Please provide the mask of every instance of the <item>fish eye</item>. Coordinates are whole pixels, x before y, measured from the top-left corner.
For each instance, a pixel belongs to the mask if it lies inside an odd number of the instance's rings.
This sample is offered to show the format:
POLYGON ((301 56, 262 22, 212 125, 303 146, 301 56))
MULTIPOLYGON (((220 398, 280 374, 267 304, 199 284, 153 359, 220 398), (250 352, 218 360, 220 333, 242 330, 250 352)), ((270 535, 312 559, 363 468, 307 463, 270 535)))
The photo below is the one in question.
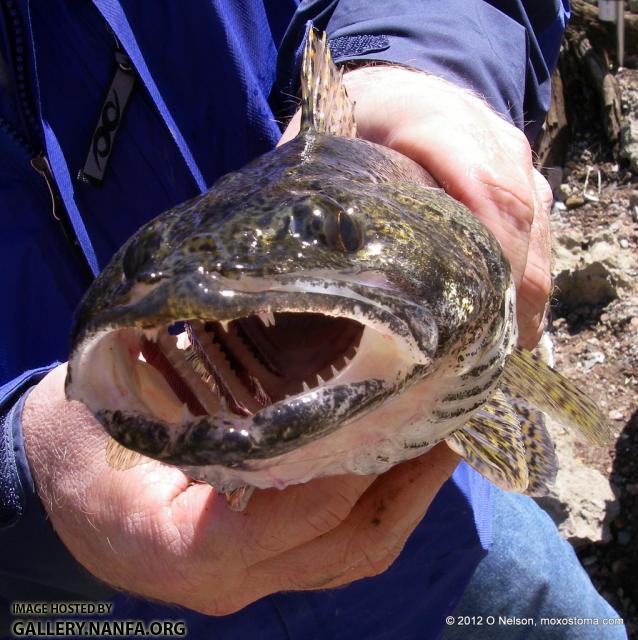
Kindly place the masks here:
POLYGON ((353 210, 345 210, 341 209, 333 215, 327 217, 325 221, 326 240, 332 248, 345 252, 355 252, 363 247, 364 242, 362 225, 356 216, 353 210))
POLYGON ((332 249, 347 253, 355 252, 361 249, 365 243, 364 230, 362 222, 353 207, 345 209, 334 200, 326 196, 312 195, 293 203, 293 223, 291 227, 291 232, 303 240, 308 241, 318 240, 332 249))

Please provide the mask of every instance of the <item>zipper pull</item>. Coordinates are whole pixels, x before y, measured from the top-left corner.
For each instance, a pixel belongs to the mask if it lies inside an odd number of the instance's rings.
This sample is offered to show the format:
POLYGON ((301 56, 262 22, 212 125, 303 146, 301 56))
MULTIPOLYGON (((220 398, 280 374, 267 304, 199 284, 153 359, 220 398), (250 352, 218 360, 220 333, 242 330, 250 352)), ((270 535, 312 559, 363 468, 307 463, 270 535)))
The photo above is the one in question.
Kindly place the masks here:
MULTIPOLYGON (((63 207, 52 172, 50 165, 44 153, 40 153, 30 160, 30 164, 33 169, 44 178, 50 194, 51 200, 51 211, 54 218, 57 222, 62 222, 64 217, 61 213, 61 207, 63 207)), ((65 229, 65 235, 68 237, 65 229)))
POLYGON ((77 238, 70 219, 61 197, 47 157, 41 152, 30 160, 30 164, 33 169, 44 178, 50 194, 51 200, 51 212, 55 220, 59 222, 59 226, 77 261, 80 269, 80 273, 87 285, 93 281, 94 277, 89 264, 77 238))
POLYGON ((105 99, 100 111, 97 123, 90 142, 83 168, 78 173, 77 179, 84 182, 91 182, 98 185, 102 183, 122 119, 136 82, 136 74, 132 63, 129 57, 123 49, 114 33, 115 43, 115 56, 116 68, 105 99))

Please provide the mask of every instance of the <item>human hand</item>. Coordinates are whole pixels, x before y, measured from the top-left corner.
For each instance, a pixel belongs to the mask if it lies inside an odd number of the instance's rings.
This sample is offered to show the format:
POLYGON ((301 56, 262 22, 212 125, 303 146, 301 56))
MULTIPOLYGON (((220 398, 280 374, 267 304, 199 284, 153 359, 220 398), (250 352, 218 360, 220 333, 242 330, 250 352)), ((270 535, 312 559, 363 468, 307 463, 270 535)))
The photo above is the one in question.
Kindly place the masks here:
MULTIPOLYGON (((552 195, 548 183, 533 167, 531 150, 523 133, 496 113, 479 97, 446 81, 424 73, 399 67, 383 65, 355 69, 345 74, 344 79, 349 95, 356 102, 355 115, 359 137, 396 149, 417 162, 452 196, 466 205, 494 234, 511 264, 517 291, 517 314, 520 345, 529 348, 534 346, 542 334, 551 286, 549 220, 552 195)), ((298 114, 284 133, 282 143, 294 137, 299 127, 298 114)))
POLYGON ((64 396, 65 364, 52 371, 28 396, 22 416, 26 453, 36 488, 56 532, 75 558, 97 577, 114 586, 142 596, 173 603, 213 615, 229 614, 268 594, 284 590, 303 590, 334 587, 382 572, 392 563, 443 483, 451 474, 459 458, 443 444, 418 459, 401 464, 379 478, 368 476, 340 476, 320 479, 281 490, 256 491, 244 513, 233 512, 211 486, 192 482, 178 468, 151 461, 124 471, 111 469, 105 460, 106 434, 83 403, 67 401, 64 396))

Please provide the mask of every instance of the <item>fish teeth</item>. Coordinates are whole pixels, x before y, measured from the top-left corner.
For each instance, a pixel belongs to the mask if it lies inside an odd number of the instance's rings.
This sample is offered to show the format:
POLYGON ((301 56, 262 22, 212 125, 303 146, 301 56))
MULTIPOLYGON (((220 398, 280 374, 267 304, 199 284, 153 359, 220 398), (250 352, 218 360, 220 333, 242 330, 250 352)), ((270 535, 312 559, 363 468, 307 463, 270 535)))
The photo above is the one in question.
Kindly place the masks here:
POLYGON ((331 368, 331 372, 333 377, 337 376, 339 373, 339 371, 332 363, 331 368))
POLYGON ((138 360, 143 362, 147 362, 146 359, 142 353, 141 351, 138 356, 138 360))
POLYGON ((309 386, 306 382, 307 381, 303 381, 302 384, 303 391, 306 392, 310 391, 310 387, 309 386))
POLYGON ((230 322, 229 320, 220 320, 219 323, 224 331, 227 333, 228 333, 228 329, 230 322))
POLYGON ((159 333, 159 329, 155 328, 151 328, 153 329, 145 329, 143 332, 146 339, 153 342, 157 342, 159 333))
POLYGON ((324 385, 325 383, 324 379, 318 374, 316 375, 317 385, 324 385))
POLYGON ((345 366, 349 365, 352 360, 352 359, 344 355, 343 358, 345 362, 345 366))
POLYGON ((273 312, 269 310, 270 311, 263 311, 258 313, 257 315, 262 322, 266 327, 275 326, 276 322, 275 317, 273 312))

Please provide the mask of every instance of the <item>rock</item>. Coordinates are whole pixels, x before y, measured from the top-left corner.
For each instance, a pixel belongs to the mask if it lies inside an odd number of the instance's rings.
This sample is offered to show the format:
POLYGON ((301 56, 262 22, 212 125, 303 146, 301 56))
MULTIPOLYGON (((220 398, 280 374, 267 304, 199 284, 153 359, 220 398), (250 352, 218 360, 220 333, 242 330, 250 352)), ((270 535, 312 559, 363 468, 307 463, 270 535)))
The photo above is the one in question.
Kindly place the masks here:
POLYGON ((617 290, 613 283, 612 273, 601 262, 594 262, 581 269, 570 271, 562 271, 555 277, 555 296, 562 305, 571 308, 577 305, 605 305, 618 297, 617 290))
POLYGON ((618 289, 632 288, 633 282, 632 273, 638 265, 634 251, 619 251, 620 245, 610 227, 609 231, 601 231, 597 235, 587 239, 576 231, 568 230, 554 237, 554 252, 555 296, 558 302, 567 309, 585 305, 604 305, 619 297, 618 289))
POLYGON ((557 201, 561 202, 565 202, 572 194, 572 190, 569 184, 565 183, 561 183, 554 191, 554 195, 557 201))
POLYGON ((632 537, 632 533, 627 530, 623 530, 618 533, 617 538, 619 544, 623 546, 627 546, 631 541, 632 537))
POLYGON ((559 166, 546 166, 543 172, 553 192, 556 193, 557 188, 561 183, 563 179, 564 169, 559 166))
POLYGON ((635 191, 632 191, 629 197, 629 201, 630 207, 637 207, 638 205, 638 190, 633 190, 635 191))
POLYGON ((629 483, 625 486, 625 490, 628 494, 633 495, 638 495, 638 483, 629 483))
POLYGON ((581 559, 581 564, 586 567, 589 567, 595 564, 596 564, 597 560, 596 556, 586 556, 581 559))
POLYGON ((580 195, 571 195, 565 199, 565 204, 568 210, 572 210, 573 209, 578 208, 584 205, 586 201, 584 197, 580 195))
POLYGON ((597 364, 601 364, 605 362, 605 356, 603 352, 598 351, 594 351, 583 358, 582 365, 586 372, 590 370, 597 364))
POLYGON ((632 110, 625 115, 623 123, 620 130, 620 155, 628 160, 631 170, 638 175, 638 113, 632 110))
POLYGON ((614 574, 620 574, 625 572, 626 570, 626 565, 625 561, 621 559, 617 559, 612 562, 611 569, 614 574))
POLYGON ((609 481, 598 471, 586 466, 577 458, 572 435, 551 420, 547 420, 547 426, 555 442, 559 466, 556 482, 548 495, 536 499, 537 503, 549 514, 557 525, 561 535, 577 548, 590 543, 608 543, 612 538, 608 524, 618 516, 620 508, 609 481))
POLYGON ((629 247, 629 243, 627 239, 625 238, 623 238, 619 240, 619 244, 621 248, 626 249, 629 247))

